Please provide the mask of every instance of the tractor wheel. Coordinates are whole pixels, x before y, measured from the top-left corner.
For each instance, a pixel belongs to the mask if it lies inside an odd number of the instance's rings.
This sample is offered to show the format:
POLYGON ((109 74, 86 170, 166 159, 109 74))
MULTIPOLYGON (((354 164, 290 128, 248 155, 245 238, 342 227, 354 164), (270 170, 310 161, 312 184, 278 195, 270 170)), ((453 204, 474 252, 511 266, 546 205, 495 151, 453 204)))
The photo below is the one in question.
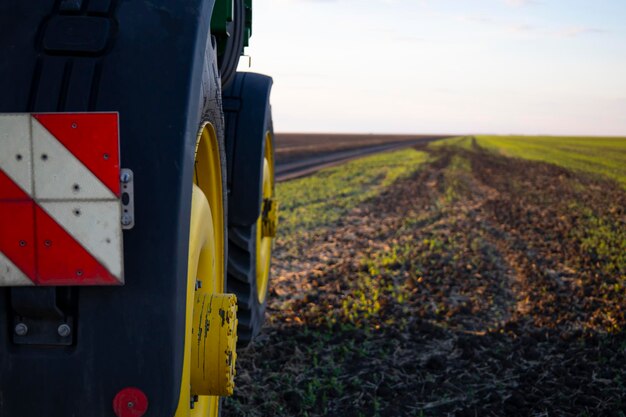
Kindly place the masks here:
POLYGON ((237 325, 236 312, 236 296, 225 293, 225 274, 227 254, 226 203, 226 165, 220 83, 213 49, 207 49, 207 54, 214 55, 205 61, 209 64, 203 81, 204 104, 195 152, 190 224, 187 281, 187 301, 185 341, 183 372, 179 402, 175 417, 216 417, 220 415, 221 396, 232 395, 234 384, 234 367, 236 356, 237 325))
POLYGON ((270 266, 271 254, 275 236, 276 222, 275 184, 274 167, 273 136, 270 112, 266 122, 267 130, 265 134, 262 169, 262 179, 260 183, 262 199, 261 210, 256 221, 252 225, 246 226, 237 225, 229 227, 228 289, 228 291, 237 295, 239 305, 238 310, 239 329, 238 340, 238 346, 242 347, 248 345, 261 329, 264 319, 266 300, 270 275, 270 266))

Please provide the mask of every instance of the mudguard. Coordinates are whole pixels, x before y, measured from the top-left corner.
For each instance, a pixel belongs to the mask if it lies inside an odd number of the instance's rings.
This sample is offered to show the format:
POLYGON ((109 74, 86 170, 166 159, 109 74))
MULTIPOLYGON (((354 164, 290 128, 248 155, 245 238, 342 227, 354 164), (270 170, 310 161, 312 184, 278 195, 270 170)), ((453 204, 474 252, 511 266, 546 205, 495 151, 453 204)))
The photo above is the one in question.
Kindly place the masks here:
POLYGON ((204 60, 214 0, 135 0, 131 1, 115 0, 0 0, 0 112, 78 112, 95 111, 120 112, 121 165, 134 171, 135 205, 135 228, 124 232, 125 285, 120 287, 46 288, 0 288, 0 415, 10 417, 114 416, 112 405, 115 394, 126 387, 135 387, 147 394, 149 416, 173 416, 178 402, 182 369, 185 320, 187 255, 193 160, 202 102, 201 98, 204 60), (71 346, 15 344, 13 321, 16 311, 38 313, 37 301, 51 297, 75 319, 71 346))
POLYGON ((224 109, 226 128, 226 147, 229 199, 228 203, 229 211, 228 215, 229 225, 250 226, 258 219, 261 209, 261 199, 262 163, 264 154, 265 134, 272 128, 271 123, 270 94, 273 81, 271 77, 254 73, 238 72, 229 87, 224 92, 224 109))

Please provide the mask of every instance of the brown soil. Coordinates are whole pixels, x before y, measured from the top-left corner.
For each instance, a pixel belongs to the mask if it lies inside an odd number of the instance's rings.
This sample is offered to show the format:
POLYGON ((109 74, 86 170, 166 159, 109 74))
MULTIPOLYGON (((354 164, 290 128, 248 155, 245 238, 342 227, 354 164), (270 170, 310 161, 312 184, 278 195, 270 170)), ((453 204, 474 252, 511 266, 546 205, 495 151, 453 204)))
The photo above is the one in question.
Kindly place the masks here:
POLYGON ((495 156, 477 148, 472 151, 442 149, 436 153, 436 160, 410 178, 397 182, 382 195, 358 207, 331 229, 312 232, 296 242, 284 238, 277 248, 267 325, 258 341, 239 354, 236 396, 224 402, 225 416, 303 415, 384 416, 626 416, 626 289, 626 256, 621 249, 626 241, 626 192, 614 183, 589 177, 547 164, 495 156))
POLYGON ((428 139, 444 138, 450 136, 432 135, 391 135, 369 134, 317 134, 295 133, 277 133, 275 136, 275 151, 277 163, 283 163, 301 159, 304 157, 319 156, 331 154, 335 152, 393 143, 411 142, 421 138, 428 139))

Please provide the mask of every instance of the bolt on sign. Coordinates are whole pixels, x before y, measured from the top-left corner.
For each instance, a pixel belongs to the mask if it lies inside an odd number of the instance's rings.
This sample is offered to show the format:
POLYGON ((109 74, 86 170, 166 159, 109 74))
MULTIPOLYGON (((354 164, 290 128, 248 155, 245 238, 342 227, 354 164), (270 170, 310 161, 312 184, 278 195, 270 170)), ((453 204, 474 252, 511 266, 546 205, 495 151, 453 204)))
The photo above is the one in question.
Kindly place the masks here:
POLYGON ((119 138, 118 113, 51 113, 47 114, 0 114, 0 286, 117 285, 123 284, 123 252, 122 245, 119 138))

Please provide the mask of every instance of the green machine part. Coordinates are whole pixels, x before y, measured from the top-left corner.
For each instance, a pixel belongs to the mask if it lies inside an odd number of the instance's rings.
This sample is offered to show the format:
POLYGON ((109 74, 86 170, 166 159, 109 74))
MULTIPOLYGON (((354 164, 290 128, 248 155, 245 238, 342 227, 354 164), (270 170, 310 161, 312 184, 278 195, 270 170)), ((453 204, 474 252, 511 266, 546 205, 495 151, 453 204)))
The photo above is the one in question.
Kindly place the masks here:
POLYGON ((227 34, 227 24, 233 20, 233 6, 234 0, 217 0, 214 6, 211 23, 211 29, 213 34, 227 34))
POLYGON ((217 49, 219 71, 223 88, 227 87, 234 78, 240 58, 244 52, 244 48, 248 46, 252 32, 251 28, 252 22, 252 0, 216 0, 211 21, 211 33, 215 37, 217 49))
POLYGON ((252 0, 244 0, 245 10, 245 35, 244 46, 249 46, 249 40, 252 35, 252 0))
MULTIPOLYGON (((245 10, 244 14, 245 18, 244 41, 243 46, 245 47, 249 46, 249 40, 252 34, 252 0, 217 0, 214 7, 211 23, 211 28, 212 32, 218 39, 222 45, 218 45, 218 49, 223 48, 227 39, 234 34, 230 33, 234 25, 232 25, 235 5, 234 3, 238 1, 242 2, 245 10)), ((243 54, 243 50, 239 52, 243 54)))

